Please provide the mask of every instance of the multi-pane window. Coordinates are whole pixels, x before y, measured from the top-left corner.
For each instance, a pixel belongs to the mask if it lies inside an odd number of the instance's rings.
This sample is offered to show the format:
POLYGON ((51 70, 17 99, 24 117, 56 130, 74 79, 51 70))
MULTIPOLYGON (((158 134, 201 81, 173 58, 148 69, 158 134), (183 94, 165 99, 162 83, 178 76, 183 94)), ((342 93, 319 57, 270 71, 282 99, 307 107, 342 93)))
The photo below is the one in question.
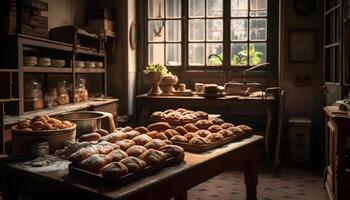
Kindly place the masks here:
POLYGON ((222 66, 222 62, 217 57, 207 58, 212 54, 216 54, 230 64, 231 67, 243 66, 248 67, 267 61, 267 39, 268 9, 267 0, 147 0, 148 4, 147 19, 148 64, 153 64, 157 63, 169 66, 181 66, 188 68, 202 66, 222 66), (229 2, 230 7, 226 6, 229 2))

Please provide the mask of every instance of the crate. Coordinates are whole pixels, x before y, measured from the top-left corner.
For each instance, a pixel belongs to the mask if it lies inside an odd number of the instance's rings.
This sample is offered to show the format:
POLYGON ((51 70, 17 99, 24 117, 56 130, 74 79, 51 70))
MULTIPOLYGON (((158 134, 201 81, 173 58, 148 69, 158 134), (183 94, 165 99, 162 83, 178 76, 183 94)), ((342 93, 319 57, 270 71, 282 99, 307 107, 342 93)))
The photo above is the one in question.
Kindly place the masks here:
POLYGON ((290 118, 288 122, 289 122, 289 144, 290 160, 294 163, 302 164, 306 164, 310 163, 311 133, 311 129, 312 123, 310 119, 306 118, 290 118))

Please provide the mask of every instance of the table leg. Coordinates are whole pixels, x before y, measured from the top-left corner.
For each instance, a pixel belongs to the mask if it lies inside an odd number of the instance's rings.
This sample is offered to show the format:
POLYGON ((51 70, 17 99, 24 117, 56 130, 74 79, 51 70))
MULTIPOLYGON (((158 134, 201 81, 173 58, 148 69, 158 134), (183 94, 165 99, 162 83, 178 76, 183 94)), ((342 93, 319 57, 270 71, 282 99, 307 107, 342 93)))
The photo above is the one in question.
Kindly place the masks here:
POLYGON ((265 141, 265 153, 266 161, 268 162, 270 159, 270 155, 269 157, 270 153, 269 144, 270 132, 272 120, 272 110, 271 105, 266 108, 266 114, 267 120, 266 124, 265 139, 264 137, 265 141))
POLYGON ((258 166, 257 158, 256 145, 253 145, 256 147, 252 148, 251 149, 250 156, 247 157, 244 168, 244 174, 246 189, 246 199, 249 200, 257 200, 257 189, 258 179, 257 164, 258 166))
POLYGON ((187 200, 187 192, 185 192, 181 194, 174 197, 176 198, 173 199, 178 200, 187 200))

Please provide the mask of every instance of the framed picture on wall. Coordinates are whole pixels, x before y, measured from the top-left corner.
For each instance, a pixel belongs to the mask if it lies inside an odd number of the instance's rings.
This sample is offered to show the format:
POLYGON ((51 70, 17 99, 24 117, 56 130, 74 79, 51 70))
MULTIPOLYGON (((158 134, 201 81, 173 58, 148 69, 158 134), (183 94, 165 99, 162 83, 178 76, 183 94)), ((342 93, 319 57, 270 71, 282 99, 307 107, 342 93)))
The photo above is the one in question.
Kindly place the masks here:
POLYGON ((316 53, 317 46, 316 39, 317 41, 316 30, 312 29, 305 29, 303 30, 290 30, 289 33, 289 61, 292 62, 305 62, 303 63, 312 62, 316 62, 317 60, 316 55, 317 57, 317 51, 316 53))

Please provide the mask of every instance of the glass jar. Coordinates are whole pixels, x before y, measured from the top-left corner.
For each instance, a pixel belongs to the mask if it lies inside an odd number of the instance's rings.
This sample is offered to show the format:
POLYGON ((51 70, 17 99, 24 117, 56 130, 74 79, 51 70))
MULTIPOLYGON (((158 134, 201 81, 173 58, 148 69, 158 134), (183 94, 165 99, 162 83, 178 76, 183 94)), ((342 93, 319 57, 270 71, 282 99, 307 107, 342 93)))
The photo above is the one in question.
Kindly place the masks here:
POLYGON ((57 83, 57 96, 56 101, 58 105, 62 105, 70 103, 69 102, 69 94, 67 85, 67 81, 61 81, 57 83))
POLYGON ((57 90, 56 88, 52 88, 52 90, 51 88, 47 94, 45 94, 44 99, 44 104, 46 108, 51 108, 57 106, 57 90))
POLYGON ((44 106, 43 97, 41 87, 41 83, 33 79, 28 79, 25 81, 24 88, 24 110, 27 111, 42 109, 44 106))

